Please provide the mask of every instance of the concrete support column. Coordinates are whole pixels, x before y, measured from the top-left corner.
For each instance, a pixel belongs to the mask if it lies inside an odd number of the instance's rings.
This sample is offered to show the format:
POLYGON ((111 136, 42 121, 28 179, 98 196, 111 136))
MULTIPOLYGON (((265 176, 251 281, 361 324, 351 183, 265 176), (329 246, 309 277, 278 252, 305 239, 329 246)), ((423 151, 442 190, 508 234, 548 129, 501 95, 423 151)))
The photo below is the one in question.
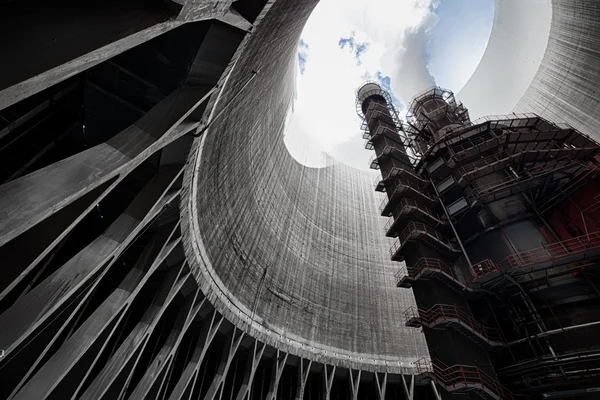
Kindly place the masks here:
POLYGON ((181 88, 172 93, 134 124, 127 128, 105 143, 99 145, 8 183, 0 187, 0 246, 47 218, 82 196, 116 176, 121 179, 156 151, 199 126, 199 121, 185 120, 198 106, 208 99, 215 89, 181 88))
POLYGON ((146 345, 149 338, 160 319, 173 299, 191 275, 191 273, 184 263, 181 268, 173 268, 154 297, 150 306, 128 336, 123 342, 81 397, 82 400, 98 400, 103 398, 128 364, 133 358, 132 370, 136 367, 138 360, 146 345))
POLYGON ((336 369, 336 366, 330 366, 326 364, 324 364, 323 374, 324 378, 324 392, 325 400, 330 400, 331 394, 331 390, 336 369))
POLYGON ((234 326, 232 331, 230 332, 222 352, 220 364, 204 398, 206 400, 214 400, 218 395, 219 399, 222 395, 223 386, 230 366, 242 340, 244 337, 245 333, 234 326))
POLYGON ((249 400, 252 387, 254 379, 254 376, 265 349, 266 345, 265 344, 255 340, 251 352, 249 352, 247 361, 244 373, 244 377, 240 388, 236 397, 236 400, 249 400))
POLYGON ((277 392, 281 376, 287 360, 288 354, 277 349, 273 363, 273 368, 271 377, 271 381, 268 393, 265 400, 276 400, 277 392))
MULTIPOLYGON (((149 394, 154 382, 162 376, 163 383, 170 366, 174 359, 184 335, 197 316, 210 312, 214 313, 214 309, 198 288, 194 294, 189 295, 177 316, 176 321, 165 343, 153 359, 143 376, 140 380, 129 398, 131 400, 144 400, 149 394)), ((205 321, 205 325, 210 324, 205 321)))
POLYGON ((410 375, 410 383, 408 386, 405 377, 402 373, 401 377, 404 391, 406 396, 408 400, 413 400, 414 398, 414 389, 415 377, 414 375, 410 375))
POLYGON ((203 323, 195 349, 190 360, 189 360, 168 400, 176 400, 183 399, 186 393, 189 397, 193 392, 197 380, 198 373, 210 346, 223 321, 223 316, 219 314, 214 309, 211 316, 203 323))
POLYGON ((296 396, 296 400, 303 400, 304 396, 304 393, 310 370, 312 364, 312 360, 306 360, 300 357, 298 368, 298 382, 296 396))
POLYGON ((358 398, 359 387, 362 373, 362 370, 357 370, 349 369, 349 381, 352 394, 352 400, 357 400, 358 398))
POLYGON ((387 373, 381 373, 375 372, 374 374, 375 384, 376 382, 377 396, 378 400, 385 400, 386 391, 387 383, 387 373))
POLYGON ((132 269, 113 292, 80 327, 37 372, 14 397, 15 400, 44 399, 64 380, 76 365, 77 361, 81 358, 99 341, 104 340, 94 360, 83 375, 75 394, 89 373, 131 304, 145 283, 161 264, 173 248, 168 243, 175 230, 171 227, 166 227, 157 233, 152 241, 144 250, 142 254, 132 269))
POLYGON ((169 203, 178 196, 179 191, 170 192, 170 188, 179 174, 179 170, 161 173, 147 185, 138 195, 121 216, 116 219, 105 232, 83 249, 60 268, 24 296, 20 298, 0 316, 0 324, 4 327, 0 333, 0 348, 4 349, 6 358, 52 316, 79 290, 87 284, 99 274, 103 275, 114 261, 120 256, 143 228, 169 203))

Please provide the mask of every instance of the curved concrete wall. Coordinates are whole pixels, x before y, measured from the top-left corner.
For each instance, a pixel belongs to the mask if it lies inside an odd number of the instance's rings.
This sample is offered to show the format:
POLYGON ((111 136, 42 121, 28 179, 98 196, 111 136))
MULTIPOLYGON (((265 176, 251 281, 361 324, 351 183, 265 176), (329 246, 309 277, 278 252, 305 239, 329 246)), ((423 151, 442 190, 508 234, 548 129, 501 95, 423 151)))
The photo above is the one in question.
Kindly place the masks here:
MULTIPOLYGON (((385 240, 383 226, 386 221, 377 214, 380 199, 373 190, 373 175, 333 162, 327 168, 315 169, 302 166, 291 157, 283 142, 284 121, 293 97, 296 45, 305 21, 316 2, 297 2, 284 0, 276 3, 261 24, 235 68, 219 104, 224 105, 248 79, 253 69, 262 68, 258 76, 228 109, 230 117, 216 120, 201 142, 197 141, 189 162, 187 179, 191 179, 192 185, 183 205, 183 231, 188 240, 188 259, 204 290, 226 317, 268 343, 294 354, 335 364, 370 370, 399 371, 413 361, 427 355, 424 340, 418 331, 404 326, 402 311, 414 303, 413 293, 395 288, 394 273, 399 266, 390 261, 388 251, 391 241, 385 240)), ((326 112, 326 94, 323 95, 323 111, 326 112)))
POLYGON ((551 26, 552 9, 551 0, 532 0, 528 1, 512 0, 496 0, 493 25, 488 45, 476 70, 456 97, 468 107, 472 120, 483 116, 510 113, 530 85, 543 59, 551 26))
POLYGON ((594 0, 571 1, 567 0, 553 0, 552 26, 546 52, 542 63, 530 86, 515 108, 516 112, 533 112, 556 122, 565 122, 598 140, 600 136, 598 129, 600 125, 600 5, 594 0))
MULTIPOLYGON (((426 354, 421 335, 403 326, 401 311, 414 303, 411 294, 393 288, 393 273, 398 267, 388 261, 387 247, 376 211, 379 202, 372 192, 371 175, 335 163, 324 169, 312 169, 301 166, 291 158, 282 142, 283 126, 293 95, 296 45, 303 26, 316 1, 297 4, 283 0, 276 3, 248 44, 219 103, 219 107, 226 105, 249 78, 253 69, 263 68, 244 93, 229 105, 230 117, 217 120, 206 136, 195 144, 186 175, 191 187, 184 204, 183 221, 188 257, 205 292, 210 293, 219 310, 253 335, 289 352, 339 365, 378 370, 398 367, 426 354)), ((589 133, 595 121, 598 56, 592 38, 597 35, 597 10, 591 1, 581 3, 541 0, 526 3, 512 0, 497 0, 492 37, 480 65, 459 96, 476 116, 509 112, 514 108, 519 111, 532 111, 554 120, 565 120, 589 133)), ((320 100, 326 113, 327 97, 324 92, 320 100)))

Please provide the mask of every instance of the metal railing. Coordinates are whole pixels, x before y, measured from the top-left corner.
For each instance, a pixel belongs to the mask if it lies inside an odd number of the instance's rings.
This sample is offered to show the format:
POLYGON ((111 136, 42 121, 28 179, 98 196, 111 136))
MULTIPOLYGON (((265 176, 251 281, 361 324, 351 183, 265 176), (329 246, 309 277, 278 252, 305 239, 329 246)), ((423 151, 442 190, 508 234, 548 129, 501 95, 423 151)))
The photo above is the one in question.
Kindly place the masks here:
POLYGON ((584 252, 588 250, 600 248, 600 232, 593 232, 588 234, 572 238, 559 242, 554 243, 544 246, 513 254, 509 256, 500 263, 503 270, 510 269, 519 268, 571 255, 584 252))
POLYGON ((381 158, 394 155, 394 153, 399 154, 402 158, 406 158, 406 160, 411 167, 413 167, 417 165, 420 159, 412 154, 409 154, 410 150, 409 146, 403 149, 403 148, 391 146, 387 146, 381 151, 380 155, 376 153, 370 157, 369 164, 371 165, 377 158, 377 160, 381 158), (406 151, 408 148, 409 152, 406 151))
MULTIPOLYGON (((379 209, 380 213, 382 213, 391 199, 396 195, 408 188, 409 189, 416 193, 422 198, 427 200, 432 203, 436 203, 431 193, 424 190, 416 184, 406 180, 396 180, 396 186, 389 196, 388 200, 385 197, 380 204, 379 209)), ((375 188, 382 181, 378 180, 376 183, 375 188)))
POLYGON ((453 268, 439 260, 439 259, 422 257, 424 258, 419 259, 415 264, 409 267, 405 265, 401 266, 397 272, 395 273, 396 283, 399 283, 402 278, 406 276, 414 278, 420 273, 426 269, 436 271, 442 272, 452 277, 455 281, 460 282, 453 268))
POLYGON ((412 306, 403 312, 406 323, 415 318, 420 320, 425 324, 430 324, 440 319, 448 321, 454 320, 458 321, 471 328, 472 331, 477 333, 492 342, 505 343, 504 338, 500 330, 496 328, 484 325, 469 314, 455 305, 437 304, 428 309, 418 308, 412 306))
POLYGON ((494 272, 501 271, 500 267, 496 263, 489 259, 485 259, 476 263, 471 266, 471 272, 474 278, 476 279, 484 276, 494 272))
POLYGON ((522 171, 520 176, 507 177, 473 189, 471 196, 475 199, 510 187, 520 183, 539 178, 557 171, 577 166, 583 166, 582 162, 568 158, 566 158, 559 161, 545 164, 528 170, 522 171))
POLYGON ((484 388, 497 395, 499 399, 506 400, 514 400, 527 398, 526 396, 514 394, 500 383, 497 379, 491 376, 476 366, 458 364, 449 366, 437 359, 431 360, 424 358, 414 362, 415 367, 419 375, 428 373, 434 376, 437 381, 447 387, 455 387, 459 385, 471 387, 475 389, 479 387, 484 388))
MULTIPOLYGON (((402 215, 406 213, 409 209, 417 209, 426 214, 430 215, 432 219, 442 222, 442 217, 437 213, 428 207, 421 204, 413 199, 404 198, 400 202, 396 208, 393 213, 396 216, 402 215)), ((394 216, 389 218, 389 219, 384 228, 384 232, 388 233, 395 221, 394 216)), ((383 212, 383 209, 379 210, 383 212)))
POLYGON ((433 238, 440 243, 452 250, 456 250, 450 241, 435 230, 426 225, 422 223, 414 222, 410 222, 402 232, 399 236, 397 240, 393 243, 390 249, 390 255, 392 259, 398 251, 405 245, 414 234, 422 233, 427 235, 433 238))
POLYGON ((474 162, 464 166, 459 169, 459 174, 462 176, 466 175, 480 169, 485 168, 497 163, 505 160, 516 155, 510 153, 506 151, 501 151, 503 152, 496 153, 484 158, 482 158, 474 162))

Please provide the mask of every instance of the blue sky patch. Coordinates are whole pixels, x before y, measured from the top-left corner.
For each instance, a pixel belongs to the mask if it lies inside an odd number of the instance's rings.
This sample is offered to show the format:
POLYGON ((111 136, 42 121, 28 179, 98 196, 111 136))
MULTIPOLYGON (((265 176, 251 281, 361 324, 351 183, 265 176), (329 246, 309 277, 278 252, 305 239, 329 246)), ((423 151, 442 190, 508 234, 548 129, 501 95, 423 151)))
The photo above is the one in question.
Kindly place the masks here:
POLYGON ((357 65, 362 65, 360 58, 369 48, 370 43, 366 42, 360 42, 356 40, 354 31, 352 31, 349 37, 342 37, 338 42, 338 44, 341 49, 345 49, 347 47, 353 52, 357 65))
POLYGON ((400 110, 402 110, 406 108, 404 104, 395 96, 391 87, 391 78, 388 76, 384 76, 379 70, 376 74, 377 81, 383 89, 389 93, 392 98, 392 103, 393 101, 394 106, 400 110))
POLYGON ((298 51, 297 53, 300 72, 302 74, 304 74, 306 66, 306 61, 309 51, 309 47, 307 43, 302 40, 301 39, 298 45, 298 51))

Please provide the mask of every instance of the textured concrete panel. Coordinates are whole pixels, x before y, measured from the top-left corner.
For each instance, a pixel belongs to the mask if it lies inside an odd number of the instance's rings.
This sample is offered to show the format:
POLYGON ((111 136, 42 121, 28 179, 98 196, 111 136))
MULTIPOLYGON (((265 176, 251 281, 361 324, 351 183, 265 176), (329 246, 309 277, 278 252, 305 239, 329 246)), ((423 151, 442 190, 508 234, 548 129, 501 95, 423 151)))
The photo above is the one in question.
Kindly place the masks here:
POLYGON ((554 0, 552 24, 549 41, 543 62, 528 90, 515 108, 517 112, 524 111, 533 112, 557 122, 565 122, 599 140, 598 128, 600 120, 600 4, 594 0, 554 0))
MULTIPOLYGON (((290 155, 283 142, 284 121, 293 97, 296 47, 303 26, 315 2, 278 1, 258 27, 232 74, 217 107, 225 105, 248 80, 253 69, 262 69, 245 91, 229 105, 227 118, 219 118, 192 151, 186 177, 189 193, 183 204, 183 231, 188 243, 188 259, 205 293, 226 317, 260 339, 292 353, 340 365, 382 370, 396 370, 427 354, 421 333, 404 326, 401 312, 414 302, 412 293, 395 288, 394 273, 398 265, 389 261, 389 243, 384 236, 385 219, 378 217, 377 209, 381 200, 372 189, 373 175, 332 162, 324 169, 307 168, 297 163, 290 155)), ((325 92, 322 98, 324 112, 328 109, 325 92)))

